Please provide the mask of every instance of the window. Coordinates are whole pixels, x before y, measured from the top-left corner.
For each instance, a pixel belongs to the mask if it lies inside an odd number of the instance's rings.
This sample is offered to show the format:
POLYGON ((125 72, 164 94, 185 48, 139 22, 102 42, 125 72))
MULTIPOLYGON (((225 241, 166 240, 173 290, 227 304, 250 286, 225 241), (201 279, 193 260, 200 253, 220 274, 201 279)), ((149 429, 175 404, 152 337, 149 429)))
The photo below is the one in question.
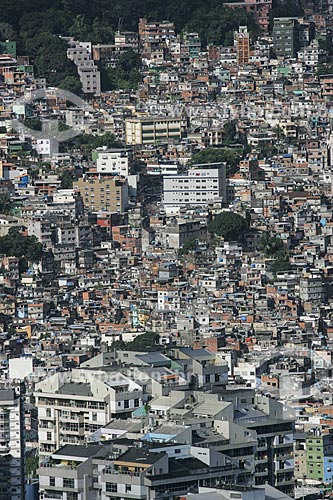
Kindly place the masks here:
POLYGON ((53 487, 55 486, 55 477, 51 476, 49 478, 49 485, 53 487))
POLYGON ((125 491, 126 493, 131 492, 131 485, 130 484, 126 484, 125 487, 125 491))
POLYGON ((66 488, 74 488, 74 479, 72 478, 64 478, 63 481, 63 487, 66 488))
POLYGON ((51 441, 52 440, 52 436, 51 432, 47 432, 47 441, 51 441))
POLYGON ((106 485, 106 492, 117 492, 117 484, 115 483, 111 483, 107 482, 106 485))
POLYGON ((124 400, 124 408, 129 408, 129 400, 124 400))
POLYGON ((134 399, 134 407, 139 407, 139 399, 134 399))

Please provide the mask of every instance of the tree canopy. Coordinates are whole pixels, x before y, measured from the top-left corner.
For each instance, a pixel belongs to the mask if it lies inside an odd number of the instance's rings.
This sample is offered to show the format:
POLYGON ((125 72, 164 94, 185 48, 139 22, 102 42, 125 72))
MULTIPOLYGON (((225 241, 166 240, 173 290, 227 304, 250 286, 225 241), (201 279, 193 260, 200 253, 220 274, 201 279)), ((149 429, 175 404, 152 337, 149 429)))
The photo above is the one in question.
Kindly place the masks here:
POLYGON ((125 342, 121 340, 116 341, 112 344, 112 348, 122 350, 136 351, 141 352, 152 351, 156 351, 160 349, 160 347, 158 344, 159 334, 154 332, 146 332, 141 334, 134 338, 134 340, 130 342, 125 342))
POLYGON ((208 228, 210 232, 216 235, 221 236, 228 241, 241 241, 244 237, 244 235, 247 229, 247 222, 243 217, 236 213, 232 212, 223 212, 216 215, 214 219, 210 222, 208 228))
POLYGON ((192 164, 214 163, 225 162, 227 165, 227 174, 231 174, 236 173, 239 162, 242 158, 242 152, 240 149, 226 148, 207 148, 202 150, 194 155, 192 159, 192 164))
POLYGON ((109 132, 104 133, 106 134, 100 135, 82 134, 78 136, 74 139, 74 145, 86 153, 90 153, 92 150, 103 147, 112 148, 121 147, 121 144, 115 140, 115 138, 113 134, 109 132))
POLYGON ((78 179, 75 173, 74 169, 65 169, 60 175, 61 184, 61 188, 64 189, 72 189, 74 181, 78 179))
POLYGON ((258 249, 263 252, 266 257, 272 259, 270 266, 271 271, 276 275, 275 273, 289 270, 291 266, 289 260, 289 252, 287 247, 283 241, 278 237, 269 233, 270 232, 265 232, 262 236, 259 241, 258 249))
POLYGON ((41 260, 42 254, 42 244, 33 236, 24 236, 17 227, 12 227, 9 231, 7 235, 0 237, 0 254, 3 254, 7 256, 14 256, 20 258, 20 266, 21 270, 25 270, 29 262, 32 263, 37 263, 41 260))
POLYGON ((80 92, 81 86, 75 64, 67 58, 67 43, 57 36, 49 32, 40 32, 29 38, 24 41, 24 48, 31 58, 35 68, 36 76, 42 77, 46 77, 49 84, 68 90, 76 91, 76 93, 80 92))
MULTIPOLYGON (((185 31, 198 32, 203 43, 210 43, 222 45, 232 45, 234 30, 238 29, 239 25, 246 25, 249 29, 251 36, 256 36, 258 29, 253 15, 242 9, 231 9, 224 6, 225 0, 167 0, 163 2, 156 0, 45 0, 38 3, 38 16, 35 3, 28 0, 2 0, 1 7, 0 40, 12 39, 17 41, 18 54, 28 54, 36 68, 37 75, 49 79, 49 83, 67 89, 69 84, 73 88, 73 81, 67 77, 77 77, 74 65, 66 58, 66 42, 58 36, 72 36, 82 41, 90 41, 95 44, 100 43, 113 43, 115 31, 119 29, 126 30, 137 30, 139 18, 145 17, 151 20, 161 21, 167 19, 175 23, 177 32, 185 31)), ((137 80, 137 68, 134 63, 127 71, 120 62, 114 74, 110 75, 111 84, 122 88, 126 87, 126 78, 129 78, 130 86, 137 80)), ((274 0, 273 16, 302 14, 301 1, 274 0)))
POLYGON ((259 249, 264 252, 266 257, 279 258, 283 258, 286 256, 287 250, 286 246, 282 240, 276 236, 272 235, 268 232, 265 232, 262 236, 259 241, 259 249))
POLYGON ((103 91, 123 89, 124 90, 136 89, 139 81, 141 80, 140 71, 141 59, 139 55, 131 49, 129 49, 121 54, 116 64, 116 67, 102 68, 101 77, 102 89, 103 91))
POLYGON ((13 203, 11 199, 10 194, 6 192, 2 192, 4 193, 0 193, 0 214, 10 215, 8 214, 10 214, 13 207, 13 203))

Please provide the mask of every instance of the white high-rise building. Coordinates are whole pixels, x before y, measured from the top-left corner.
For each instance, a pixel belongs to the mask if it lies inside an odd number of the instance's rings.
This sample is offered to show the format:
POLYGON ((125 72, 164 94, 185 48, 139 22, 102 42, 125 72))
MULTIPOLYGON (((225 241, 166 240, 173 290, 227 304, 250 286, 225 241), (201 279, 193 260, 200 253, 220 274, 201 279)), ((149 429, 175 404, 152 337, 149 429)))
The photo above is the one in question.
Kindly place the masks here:
POLYGON ((25 500, 25 448, 24 425, 24 417, 23 404, 20 396, 16 394, 13 389, 7 390, 0 390, 0 500, 25 500))
POLYGON ((81 369, 58 373, 36 384, 35 398, 38 409, 39 433, 39 454, 41 459, 50 455, 65 444, 84 444, 86 437, 108 423, 113 418, 126 418, 137 408, 142 406, 142 387, 130 379, 118 372, 107 372, 81 369))
POLYGON ((129 175, 129 164, 130 154, 125 150, 119 149, 117 150, 99 150, 94 153, 97 155, 96 162, 96 170, 98 174, 119 175, 126 177, 129 175))
POLYGON ((170 213, 184 206, 206 206, 211 202, 221 200, 224 204, 227 199, 226 170, 226 165, 221 163, 208 164, 195 165, 185 174, 165 176, 163 180, 163 194, 165 210, 170 213))

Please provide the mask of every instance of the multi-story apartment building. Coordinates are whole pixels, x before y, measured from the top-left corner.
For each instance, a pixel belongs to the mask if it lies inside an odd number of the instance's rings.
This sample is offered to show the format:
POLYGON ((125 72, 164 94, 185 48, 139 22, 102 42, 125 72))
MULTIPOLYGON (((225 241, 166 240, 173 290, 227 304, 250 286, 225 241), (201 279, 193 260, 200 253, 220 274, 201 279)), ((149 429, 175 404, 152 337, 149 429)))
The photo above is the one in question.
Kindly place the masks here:
POLYGON ((40 492, 43 498, 58 500, 81 500, 89 498, 89 500, 97 499, 98 490, 93 491, 94 482, 96 478, 93 475, 93 458, 102 450, 102 446, 90 444, 85 446, 75 446, 67 444, 62 447, 41 463, 39 468, 40 492))
POLYGON ((207 238, 207 225, 198 220, 194 220, 178 219, 177 223, 169 223, 163 226, 156 228, 156 240, 161 242, 166 248, 180 249, 183 245, 189 242, 204 240, 207 238))
POLYGON ((130 498, 137 500, 145 500, 149 498, 159 500, 172 500, 177 496, 190 492, 197 493, 200 486, 219 487, 230 483, 236 484, 242 472, 234 461, 222 453, 197 446, 178 444, 158 444, 141 441, 139 448, 128 438, 126 444, 119 443, 99 445, 75 446, 67 445, 61 448, 40 464, 39 472, 40 478, 40 489, 46 498, 61 500, 105 500, 130 498))
POLYGON ((24 410, 22 401, 20 396, 16 394, 14 390, 0 390, 0 500, 25 500, 25 447, 24 424, 24 410))
POLYGON ((274 18, 273 37, 273 42, 274 50, 277 56, 283 57, 287 57, 291 58, 296 56, 297 51, 300 47, 299 38, 299 23, 297 18, 274 18))
POLYGON ((39 447, 40 457, 44 457, 53 453, 61 446, 67 443, 78 444, 83 444, 87 436, 109 422, 112 417, 123 418, 130 415, 134 410, 142 405, 142 389, 140 385, 117 372, 90 371, 84 369, 58 373, 36 384, 36 404, 38 408, 39 430, 39 447))
POLYGON ((246 391, 245 403, 238 403, 243 400, 236 393, 233 397, 240 398, 237 402, 237 406, 235 416, 235 423, 243 426, 252 431, 255 431, 257 436, 257 444, 255 456, 255 485, 262 485, 267 482, 288 495, 292 495, 294 490, 294 453, 293 446, 294 418, 287 414, 285 415, 283 409, 283 404, 273 399, 262 396, 254 396, 255 391, 246 391), (248 398, 252 399, 253 403, 249 404, 248 398))
POLYGON ((130 31, 117 31, 115 34, 115 47, 128 49, 131 48, 137 52, 139 47, 139 40, 138 33, 130 31))
POLYGON ((156 22, 148 22, 146 18, 141 18, 139 21, 138 31, 139 31, 140 42, 142 43, 150 40, 163 41, 169 40, 175 38, 175 27, 174 23, 168 21, 156 22))
POLYGON ((128 203, 128 186, 126 178, 114 177, 105 177, 95 178, 85 179, 81 178, 74 183, 74 189, 80 192, 85 206, 89 210, 95 212, 102 211, 119 212, 123 212, 127 209, 128 203))
POLYGON ((306 438, 306 476, 311 480, 332 484, 333 474, 333 432, 328 429, 321 429, 320 427, 313 430, 306 438))
POLYGON ((235 33, 234 38, 236 46, 237 54, 237 65, 242 66, 248 64, 250 57, 250 37, 246 26, 240 26, 238 31, 235 33))
POLYGON ((211 202, 218 200, 225 203, 227 198, 226 177, 226 165, 221 163, 215 164, 209 164, 195 165, 185 174, 165 176, 163 180, 163 192, 164 204, 166 211, 177 211, 178 208, 184 206, 206 206, 211 202))
POLYGON ((68 42, 70 47, 67 50, 67 57, 75 63, 78 72, 82 86, 82 91, 86 94, 90 94, 99 95, 101 91, 100 73, 92 58, 92 47, 90 42, 81 42, 70 39, 68 42))
POLYGON ((129 168, 130 154, 127 150, 116 149, 114 150, 96 150, 93 154, 93 159, 96 159, 96 170, 98 174, 115 175, 120 175, 126 177, 129 175, 129 168))
POLYGON ((309 272, 304 272, 301 277, 299 284, 299 291, 300 297, 303 302, 321 303, 327 300, 327 295, 324 283, 322 274, 320 270, 312 270, 309 272))
POLYGON ((171 142, 173 143, 179 141, 182 136, 182 122, 180 118, 162 117, 133 117, 125 120, 126 145, 162 144, 171 142))

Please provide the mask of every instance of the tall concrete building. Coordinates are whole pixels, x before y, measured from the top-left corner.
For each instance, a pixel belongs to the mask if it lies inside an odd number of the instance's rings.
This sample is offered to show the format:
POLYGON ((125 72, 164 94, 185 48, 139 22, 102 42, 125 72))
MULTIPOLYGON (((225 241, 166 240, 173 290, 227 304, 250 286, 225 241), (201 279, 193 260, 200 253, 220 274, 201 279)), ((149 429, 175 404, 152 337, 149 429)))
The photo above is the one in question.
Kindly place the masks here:
POLYGON ((114 177, 103 177, 99 178, 95 177, 94 178, 86 179, 81 178, 74 183, 74 189, 79 192, 83 199, 85 207, 91 211, 98 211, 123 212, 127 209, 128 203, 128 184, 126 178, 114 177))
POLYGON ((81 42, 70 39, 68 41, 69 47, 67 50, 67 57, 75 63, 78 72, 82 86, 82 90, 84 94, 90 94, 99 95, 101 91, 100 71, 92 58, 92 47, 90 42, 81 42))
POLYGON ((129 165, 131 157, 131 153, 123 149, 112 149, 110 150, 97 150, 93 152, 93 159, 96 160, 96 170, 98 174, 107 175, 121 175, 125 177, 129 176, 129 165))
POLYGON ((274 50, 277 56, 289 58, 295 57, 299 48, 299 23, 297 18, 289 18, 274 18, 273 35, 273 44, 274 50))
POLYGON ((207 206, 208 203, 220 200, 225 203, 227 198, 226 181, 226 168, 225 164, 220 163, 195 165, 185 174, 165 176, 163 182, 163 194, 165 210, 171 212, 179 207, 186 206, 207 206))
POLYGON ((36 384, 35 398, 38 409, 39 431, 39 456, 43 458, 53 453, 61 446, 68 444, 84 444, 87 437, 101 427, 105 425, 113 418, 126 418, 137 408, 142 406, 142 387, 125 376, 117 372, 108 372, 79 369, 75 369, 70 372, 58 373, 36 384))
POLYGON ((180 140, 182 136, 182 122, 180 118, 162 117, 136 117, 134 118, 130 118, 125 121, 126 143, 128 145, 162 144, 180 140))
POLYGON ((234 33, 234 37, 237 53, 237 65, 242 66, 248 64, 250 56, 250 37, 246 26, 240 26, 238 31, 234 33))
POLYGON ((24 413, 22 401, 20 396, 16 394, 14 390, 0 390, 0 500, 25 500, 25 448, 24 425, 24 413))

